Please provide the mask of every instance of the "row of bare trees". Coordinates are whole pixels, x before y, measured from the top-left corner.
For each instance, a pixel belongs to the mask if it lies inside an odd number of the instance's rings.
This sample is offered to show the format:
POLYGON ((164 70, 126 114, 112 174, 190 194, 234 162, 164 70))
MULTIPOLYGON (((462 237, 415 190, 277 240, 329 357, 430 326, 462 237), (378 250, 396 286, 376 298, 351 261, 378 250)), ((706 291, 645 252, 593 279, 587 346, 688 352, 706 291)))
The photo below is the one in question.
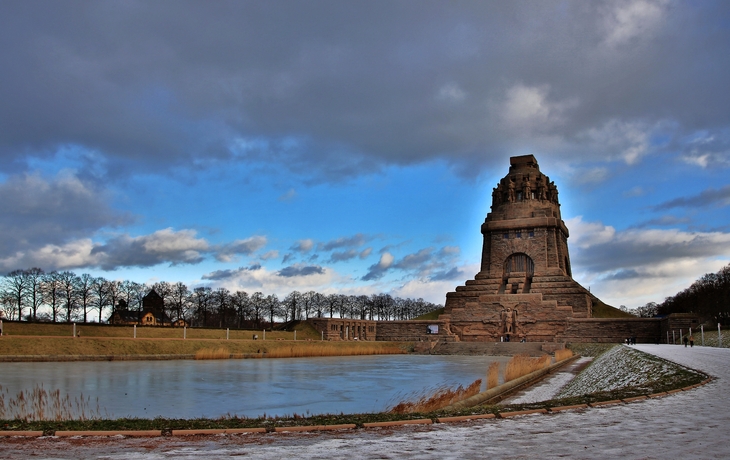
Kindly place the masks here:
POLYGON ((404 320, 411 319, 441 307, 421 299, 399 298, 386 294, 360 295, 324 294, 312 291, 306 292, 293 291, 281 299, 275 294, 232 292, 224 288, 197 287, 191 290, 185 283, 160 282, 150 285, 128 281, 111 280, 86 274, 78 275, 69 271, 45 273, 42 269, 32 268, 10 272, 0 280, 0 308, 6 318, 31 321, 70 322, 106 321, 118 307, 139 312, 144 297, 152 288, 163 299, 165 317, 172 321, 182 319, 192 325, 199 326, 243 328, 318 317, 339 317, 378 320, 404 320))
POLYGON ((730 264, 715 273, 709 273, 704 275, 685 290, 665 299, 657 308, 658 313, 664 315, 674 313, 694 313, 705 319, 724 324, 730 324, 730 264))

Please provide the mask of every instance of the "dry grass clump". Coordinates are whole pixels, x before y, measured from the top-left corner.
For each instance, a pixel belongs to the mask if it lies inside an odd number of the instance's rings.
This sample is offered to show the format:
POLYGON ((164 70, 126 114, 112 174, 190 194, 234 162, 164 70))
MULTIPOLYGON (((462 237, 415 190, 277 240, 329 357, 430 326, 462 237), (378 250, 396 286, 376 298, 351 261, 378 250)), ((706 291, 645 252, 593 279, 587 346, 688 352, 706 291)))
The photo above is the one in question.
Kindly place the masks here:
POLYGON ((551 363, 551 357, 547 355, 535 358, 530 357, 526 355, 514 355, 506 365, 505 372, 505 382, 507 382, 541 369, 548 367, 551 363))
POLYGON ((73 400, 69 395, 61 396, 59 390, 48 392, 41 386, 36 385, 31 391, 21 391, 14 397, 10 395, 7 389, 3 390, 0 385, 0 420, 21 420, 26 422, 33 421, 96 420, 102 418, 98 398, 97 398, 93 407, 90 397, 84 398, 83 394, 73 400))
POLYGON ((272 358, 311 357, 336 356, 365 355, 390 354, 401 354, 405 352, 399 346, 387 346, 364 344, 360 343, 352 346, 345 345, 337 343, 324 343, 322 344, 312 344, 293 346, 282 346, 265 351, 265 357, 272 358))
POLYGON ((570 357, 574 355, 573 354, 572 350, 566 348, 564 349, 556 350, 555 353, 555 360, 557 361, 561 361, 570 357))
POLYGON ((195 359, 198 360, 223 359, 228 359, 232 356, 228 349, 222 347, 216 349, 206 348, 199 350, 195 353, 195 359))
POLYGON ((499 386, 499 361, 494 361, 488 366, 487 375, 487 384, 486 389, 490 389, 499 386))
POLYGON ((389 412, 400 414, 420 412, 431 412, 450 405, 470 397, 479 393, 482 381, 483 380, 479 379, 474 382, 465 388, 461 384, 454 390, 445 387, 441 387, 436 389, 430 397, 426 392, 414 401, 404 401, 396 404, 389 412))

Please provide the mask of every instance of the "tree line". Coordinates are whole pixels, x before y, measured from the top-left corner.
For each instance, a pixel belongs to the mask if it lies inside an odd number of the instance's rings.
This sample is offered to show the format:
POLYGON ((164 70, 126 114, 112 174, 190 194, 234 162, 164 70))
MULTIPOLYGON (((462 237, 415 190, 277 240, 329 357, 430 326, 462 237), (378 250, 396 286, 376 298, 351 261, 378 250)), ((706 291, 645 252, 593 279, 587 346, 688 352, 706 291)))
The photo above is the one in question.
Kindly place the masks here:
POLYGON ((715 273, 705 274, 686 289, 666 299, 660 304, 656 305, 657 315, 667 315, 673 313, 694 313, 706 320, 724 324, 730 324, 730 264, 715 273))
POLYGON ((324 294, 312 291, 305 292, 293 291, 281 299, 275 294, 265 294, 261 292, 230 291, 224 288, 198 287, 191 289, 183 283, 158 282, 150 285, 131 281, 110 280, 85 274, 78 275, 70 271, 52 271, 47 273, 39 268, 11 271, 0 280, 0 308, 5 318, 13 320, 56 322, 107 322, 117 308, 141 312, 143 299, 153 288, 163 300, 164 314, 171 322, 181 319, 192 326, 245 328, 270 326, 277 322, 307 319, 313 317, 334 317, 376 320, 408 320, 442 307, 421 299, 400 298, 385 294, 360 295, 324 294))

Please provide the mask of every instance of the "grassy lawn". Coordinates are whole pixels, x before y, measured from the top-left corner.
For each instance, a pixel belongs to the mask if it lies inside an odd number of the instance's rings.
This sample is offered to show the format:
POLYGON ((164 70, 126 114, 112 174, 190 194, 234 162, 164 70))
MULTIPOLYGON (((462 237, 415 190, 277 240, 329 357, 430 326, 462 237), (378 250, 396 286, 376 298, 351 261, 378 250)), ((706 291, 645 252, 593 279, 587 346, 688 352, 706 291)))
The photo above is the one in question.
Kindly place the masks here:
MULTIPOLYGON (((4 322, 4 334, 11 336, 60 336, 71 337, 73 333, 73 325, 66 323, 59 324, 45 323, 4 322)), ((128 338, 134 337, 134 326, 127 326, 107 325, 95 323, 76 323, 76 330, 83 337, 105 337, 128 338)), ((175 327, 138 326, 135 331, 138 338, 183 338, 184 328, 175 327)), ((187 339, 226 339, 226 329, 214 328, 192 328, 188 327, 185 332, 187 339)), ((297 332, 297 339, 321 339, 320 334, 307 323, 300 323, 294 328, 297 332)), ((263 330, 249 330, 229 329, 229 339, 252 339, 254 334, 259 335, 259 340, 263 338, 263 330)), ((266 330, 266 339, 277 339, 294 340, 294 331, 272 331, 266 330)))

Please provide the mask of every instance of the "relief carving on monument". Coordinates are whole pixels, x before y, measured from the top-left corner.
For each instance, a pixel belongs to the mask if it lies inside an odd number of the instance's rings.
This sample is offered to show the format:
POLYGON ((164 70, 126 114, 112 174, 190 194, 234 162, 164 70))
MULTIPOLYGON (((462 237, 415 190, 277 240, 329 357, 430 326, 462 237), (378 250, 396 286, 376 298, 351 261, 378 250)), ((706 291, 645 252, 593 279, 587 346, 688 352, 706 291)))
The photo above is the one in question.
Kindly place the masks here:
POLYGON ((523 200, 527 200, 531 199, 531 186, 529 178, 529 176, 525 176, 527 177, 523 177, 522 192, 523 190, 523 200))

